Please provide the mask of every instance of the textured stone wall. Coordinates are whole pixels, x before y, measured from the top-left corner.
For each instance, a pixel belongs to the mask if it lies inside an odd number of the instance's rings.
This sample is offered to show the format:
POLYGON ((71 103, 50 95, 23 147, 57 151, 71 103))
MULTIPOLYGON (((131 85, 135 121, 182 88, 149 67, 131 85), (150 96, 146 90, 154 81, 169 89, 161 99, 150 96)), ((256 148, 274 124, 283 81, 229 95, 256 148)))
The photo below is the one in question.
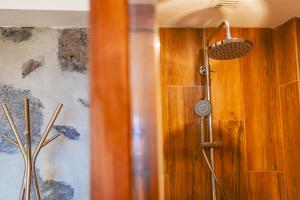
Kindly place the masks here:
MULTIPOLYGON (((89 104, 88 95, 87 38, 87 30, 83 28, 63 29, 39 28, 27 28, 13 27, 11 28, 0 28, 0 103, 7 103, 24 142, 24 122, 23 97, 27 95, 30 99, 31 125, 34 148, 38 141, 58 103, 63 103, 64 106, 50 134, 61 133, 62 136, 42 150, 37 162, 38 176, 43 200, 89 200, 89 150, 88 121, 89 104)), ((0 137, 0 199, 13 200, 18 198, 22 174, 24 169, 22 157, 18 149, 0 137)), ((0 135, 5 134, 14 137, 7 120, 2 109, 0 109, 0 135)))

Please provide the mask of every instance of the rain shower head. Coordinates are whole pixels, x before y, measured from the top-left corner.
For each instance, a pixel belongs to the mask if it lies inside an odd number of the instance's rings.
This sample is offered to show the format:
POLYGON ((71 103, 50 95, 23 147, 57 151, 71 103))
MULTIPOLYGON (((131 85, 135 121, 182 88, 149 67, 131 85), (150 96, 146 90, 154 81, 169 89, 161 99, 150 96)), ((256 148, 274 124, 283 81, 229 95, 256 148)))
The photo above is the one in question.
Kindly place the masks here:
POLYGON ((250 41, 244 39, 238 38, 226 38, 225 40, 219 41, 208 47, 208 56, 213 59, 220 60, 224 60, 233 59, 241 57, 245 55, 251 51, 253 47, 253 43, 250 41))

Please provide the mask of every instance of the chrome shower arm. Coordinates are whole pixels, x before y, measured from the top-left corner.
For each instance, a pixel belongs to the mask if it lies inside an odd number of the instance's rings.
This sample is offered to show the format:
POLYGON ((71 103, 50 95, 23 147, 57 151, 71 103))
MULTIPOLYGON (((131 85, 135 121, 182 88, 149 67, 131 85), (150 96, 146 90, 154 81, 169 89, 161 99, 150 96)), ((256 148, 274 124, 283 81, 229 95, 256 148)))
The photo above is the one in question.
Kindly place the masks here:
POLYGON ((230 25, 228 21, 226 20, 224 21, 220 24, 219 25, 211 34, 210 32, 210 35, 206 38, 205 45, 208 45, 211 39, 225 27, 226 34, 226 38, 231 38, 230 27, 230 25))
POLYGON ((203 55, 204 53, 204 66, 206 67, 202 67, 203 73, 204 75, 207 71, 207 66, 209 65, 208 50, 209 43, 214 36, 218 33, 225 27, 226 33, 226 38, 231 38, 230 27, 230 25, 228 21, 226 20, 219 24, 219 25, 213 32, 209 34, 207 38, 205 39, 204 44, 203 55))

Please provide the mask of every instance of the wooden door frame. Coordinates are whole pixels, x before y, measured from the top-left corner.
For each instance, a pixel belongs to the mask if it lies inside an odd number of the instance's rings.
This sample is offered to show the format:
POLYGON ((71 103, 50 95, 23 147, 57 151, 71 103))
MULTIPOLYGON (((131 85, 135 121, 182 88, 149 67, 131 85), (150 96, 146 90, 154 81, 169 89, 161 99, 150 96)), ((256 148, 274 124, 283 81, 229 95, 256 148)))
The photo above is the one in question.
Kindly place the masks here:
POLYGON ((130 126, 131 122, 130 115, 130 97, 128 69, 128 12, 126 0, 91 0, 90 23, 90 64, 91 68, 90 72, 91 104, 91 122, 90 126, 91 132, 91 199, 100 200, 126 200, 132 198, 131 179, 131 163, 130 126))
POLYGON ((153 39, 155 35, 154 22, 155 6, 151 5, 142 6, 137 4, 128 4, 128 0, 91 0, 90 25, 90 66, 91 120, 91 200, 112 200, 151 199, 157 200, 159 195, 157 149, 157 136, 159 131, 158 105, 156 94, 160 92, 157 87, 159 78, 158 69, 155 65, 154 46, 153 39), (140 127, 135 127, 133 118, 138 118, 141 122, 140 127), (138 88, 132 82, 138 82, 138 88))

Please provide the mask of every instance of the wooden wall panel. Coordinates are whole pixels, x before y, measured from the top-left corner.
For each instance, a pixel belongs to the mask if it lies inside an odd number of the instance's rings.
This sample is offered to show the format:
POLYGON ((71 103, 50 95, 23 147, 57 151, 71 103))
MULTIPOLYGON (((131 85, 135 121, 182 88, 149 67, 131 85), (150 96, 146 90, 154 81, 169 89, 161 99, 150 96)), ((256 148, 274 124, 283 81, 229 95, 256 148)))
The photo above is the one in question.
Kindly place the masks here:
POLYGON ((245 112, 245 124, 247 139, 248 165, 248 170, 253 171, 283 170, 282 147, 282 136, 280 130, 280 115, 278 83, 278 73, 274 61, 273 52, 274 54, 272 31, 271 29, 242 29, 241 36, 255 42, 254 43, 254 50, 249 54, 241 59, 241 63, 243 71, 245 112))
MULTIPOLYGON (((234 119, 239 120, 243 120, 244 116, 244 109, 243 88, 241 68, 240 61, 239 59, 221 61, 217 60, 210 59, 211 71, 212 69, 211 78, 212 104, 213 106, 213 116, 215 120, 229 120, 234 119)), ((217 41, 224 39, 225 34, 224 30, 214 37, 214 38, 211 42, 211 44, 217 41)), ((239 37, 240 33, 240 28, 233 28, 231 34, 232 32, 232 37, 239 37)), ((208 35, 211 31, 211 29, 205 30, 205 35, 208 35)))
POLYGON ((215 159, 216 173, 219 178, 225 193, 228 199, 233 200, 243 200, 247 199, 247 182, 248 184, 247 175, 248 174, 247 165, 246 138, 244 130, 244 122, 235 120, 230 120, 226 121, 214 121, 214 132, 216 140, 221 138, 223 147, 215 150, 215 159))
POLYGON ((297 44, 296 33, 295 20, 294 18, 279 27, 276 28, 274 34, 277 47, 276 49, 279 51, 276 55, 277 59, 280 76, 280 84, 282 84, 297 80, 297 70, 298 66, 297 53, 297 44))
POLYGON ((194 106, 197 101, 203 97, 203 87, 190 87, 172 86, 168 88, 168 128, 169 126, 168 135, 169 133, 168 140, 163 142, 168 144, 167 155, 165 155, 168 176, 166 182, 168 182, 169 188, 166 188, 169 195, 167 199, 174 200, 210 199, 210 192, 207 186, 210 186, 210 174, 205 164, 199 147, 200 143, 200 137, 199 132, 200 128, 199 119, 194 112, 194 106))
POLYGON ((284 176, 283 172, 250 172, 249 175, 249 185, 248 200, 285 200, 285 198, 284 176))
POLYGON ((296 30, 296 36, 297 44, 296 42, 297 48, 294 50, 298 53, 296 55, 298 59, 297 62, 298 60, 297 65, 298 63, 297 68, 297 79, 299 82, 300 78, 299 80, 300 72, 300 65, 299 67, 300 61, 300 18, 298 17, 295 18, 296 24, 295 22, 296 30))
POLYGON ((283 141, 284 141, 285 163, 285 174, 287 194, 287 199, 292 200, 300 199, 300 174, 299 170, 300 162, 300 133, 299 135, 300 127, 300 114, 299 93, 299 89, 298 82, 293 82, 293 83, 281 86, 280 87, 281 104, 282 126, 282 131, 284 136, 283 141))
MULTIPOLYGON (((163 137, 164 159, 164 163, 165 195, 166 199, 171 199, 173 194, 170 193, 170 188, 174 186, 175 182, 170 182, 169 165, 169 153, 170 145, 169 141, 168 114, 168 86, 188 86, 201 85, 201 78, 198 73, 199 67, 202 61, 201 58, 202 53, 201 48, 203 43, 202 38, 203 33, 202 29, 196 29, 190 28, 186 29, 174 28, 160 28, 160 46, 161 82, 161 90, 163 118, 163 137)), ((200 168, 201 166, 196 165, 198 168, 195 173, 202 173, 200 168)), ((196 182, 203 182, 203 180, 197 178, 196 182)))
POLYGON ((200 64, 201 50, 203 44, 202 37, 202 29, 197 29, 189 28, 185 29, 179 28, 160 28, 161 58, 161 66, 162 64, 161 72, 162 84, 164 85, 168 84, 173 85, 187 85, 191 86, 196 85, 200 85, 200 77, 198 72, 200 64))
POLYGON ((91 0, 90 25, 90 57, 91 69, 90 73, 91 85, 91 158, 91 199, 96 200, 102 199, 117 200, 130 200, 132 195, 131 188, 131 165, 130 132, 131 130, 129 92, 128 63, 128 31, 127 0, 103 1, 91 0))
MULTIPOLYGON (((210 60, 212 72, 212 98, 214 122, 214 133, 217 141, 221 136, 224 146, 215 153, 216 170, 227 195, 231 199, 269 199, 284 199, 285 194, 284 190, 285 184, 283 177, 284 175, 282 135, 280 121, 279 68, 274 54, 278 44, 274 45, 275 38, 279 36, 274 34, 273 29, 255 28, 232 28, 232 37, 242 37, 254 41, 254 50, 243 58, 227 61, 210 60), (261 187, 255 190, 254 185, 269 184, 270 191, 265 192, 261 187), (261 173, 261 178, 251 173, 261 173)), ((173 67, 183 65, 180 57, 192 60, 193 53, 183 49, 192 49, 196 52, 194 44, 189 44, 197 40, 189 38, 191 29, 172 29, 164 28, 161 32, 161 61, 163 88, 167 88, 171 86, 180 86, 202 84, 201 78, 194 78, 200 66, 192 68, 173 67), (172 55, 176 55, 174 59, 170 60, 172 55)), ((168 117, 169 113, 163 116, 164 133, 165 163, 170 162, 170 133, 172 123, 168 117)), ((173 195, 171 188, 177 187, 175 179, 168 178, 169 182, 164 183, 169 195, 173 195)), ((170 97, 163 97, 163 112, 168 109, 167 103, 170 97)), ((171 168, 169 164, 165 168, 165 174, 169 177, 171 168)), ((221 32, 212 42, 225 38, 221 32)), ((212 30, 208 29, 201 32, 203 37, 212 30)), ((206 191, 210 192, 210 186, 206 184, 206 191)), ((174 100, 172 104, 179 104, 174 100)), ((198 34, 192 37, 202 36, 198 34)), ((201 51, 201 45, 197 47, 201 51)), ((182 181, 188 181, 182 177, 182 181)), ((163 95, 167 92, 163 90, 163 95)))

